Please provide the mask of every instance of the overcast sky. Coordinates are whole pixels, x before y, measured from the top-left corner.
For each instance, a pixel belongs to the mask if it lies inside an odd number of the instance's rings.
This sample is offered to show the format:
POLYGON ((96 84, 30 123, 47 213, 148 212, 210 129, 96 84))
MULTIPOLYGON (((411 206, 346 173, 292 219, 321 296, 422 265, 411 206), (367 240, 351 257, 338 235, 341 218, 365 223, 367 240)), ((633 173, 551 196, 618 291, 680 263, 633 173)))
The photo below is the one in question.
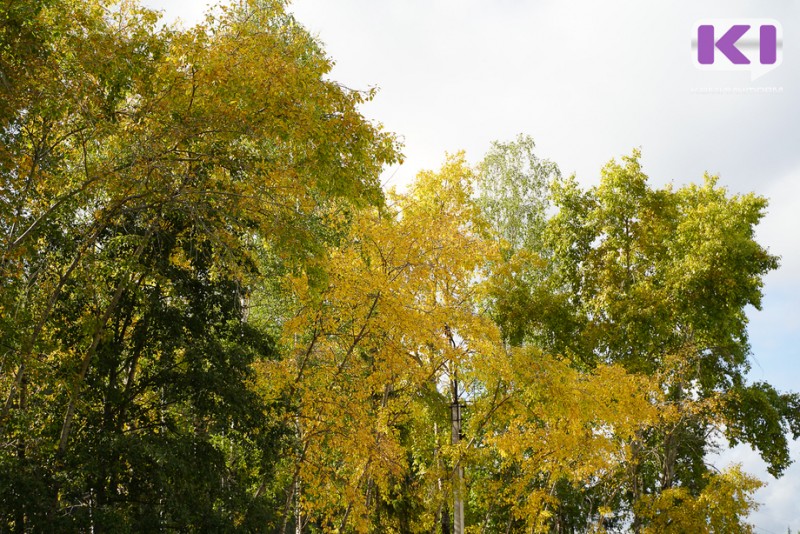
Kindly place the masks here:
MULTIPOLYGON (((575 173, 582 184, 596 184, 600 168, 610 159, 629 154, 634 147, 642 147, 644 169, 654 184, 700 182, 705 171, 720 175, 720 183, 736 193, 754 191, 770 198, 770 208, 758 231, 759 240, 782 258, 780 269, 766 277, 764 310, 749 312, 753 361, 752 380, 766 380, 782 390, 800 389, 800 310, 800 148, 800 0, 621 1, 415 0, 296 0, 291 8, 298 21, 319 37, 336 64, 330 78, 356 89, 381 88, 375 100, 363 106, 363 113, 399 135, 404 143, 405 164, 388 170, 383 178, 401 186, 422 169, 440 167, 445 153, 464 149, 472 162, 480 160, 492 140, 511 140, 520 132, 535 138, 539 156, 554 160, 565 174, 575 173), (777 19, 783 30, 783 63, 753 82, 748 73, 699 70, 692 61, 692 32, 698 20, 721 19, 777 19)), ((715 460, 719 468, 735 460, 770 484, 756 495, 763 508, 751 517, 759 532, 784 534, 788 526, 799 531, 800 465, 795 464, 778 482, 768 475, 756 453, 739 446, 715 460)), ((149 0, 144 3, 165 11, 166 20, 199 21, 206 4, 203 0, 149 0)), ((792 458, 800 459, 800 444, 795 443, 792 458)))

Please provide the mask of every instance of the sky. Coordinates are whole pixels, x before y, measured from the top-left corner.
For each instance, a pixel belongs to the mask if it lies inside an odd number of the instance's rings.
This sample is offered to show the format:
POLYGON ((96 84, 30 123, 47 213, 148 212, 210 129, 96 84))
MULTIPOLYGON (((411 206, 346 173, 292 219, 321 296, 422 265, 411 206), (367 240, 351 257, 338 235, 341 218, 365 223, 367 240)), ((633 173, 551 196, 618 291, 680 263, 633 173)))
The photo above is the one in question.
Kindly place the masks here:
MULTIPOLYGON (((755 192, 770 199, 768 211, 757 231, 758 240, 781 259, 781 267, 765 278, 763 310, 749 309, 753 381, 768 381, 780 390, 800 390, 800 238, 800 21, 800 0, 611 1, 437 0, 297 0, 290 7, 297 20, 317 36, 335 64, 329 78, 355 89, 380 88, 376 98, 362 107, 363 114, 398 135, 404 144, 405 163, 388 169, 382 178, 389 185, 406 185, 421 169, 438 169, 447 153, 465 150, 470 161, 478 162, 494 140, 508 141, 523 133, 534 137, 538 156, 556 161, 565 175, 574 173, 585 186, 598 183, 602 165, 641 147, 643 167, 654 185, 699 183, 707 170, 733 193, 755 192), (732 23, 772 18, 782 27, 782 63, 753 81, 749 72, 699 69, 691 46, 698 22, 714 21, 717 40, 732 23), (721 19, 740 19, 722 24, 721 19)), ((755 495, 763 507, 750 517, 758 533, 786 533, 787 526, 800 531, 800 515, 795 504, 800 491, 800 462, 790 467, 779 481, 767 474, 764 463, 746 446, 738 446, 710 459, 719 467, 736 461, 769 484, 755 495)), ((207 4, 201 0, 145 0, 145 4, 164 11, 165 21, 199 22, 207 4)), ((800 441, 792 448, 792 459, 800 460, 800 441)))

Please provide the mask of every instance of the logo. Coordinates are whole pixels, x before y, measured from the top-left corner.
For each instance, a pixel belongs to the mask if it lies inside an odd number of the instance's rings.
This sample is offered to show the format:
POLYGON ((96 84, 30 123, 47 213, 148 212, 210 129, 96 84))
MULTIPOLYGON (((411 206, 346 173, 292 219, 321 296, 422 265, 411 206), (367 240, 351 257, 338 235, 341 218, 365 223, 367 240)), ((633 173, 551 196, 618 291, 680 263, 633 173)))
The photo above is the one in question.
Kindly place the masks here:
POLYGON ((693 61, 696 67, 703 70, 734 71, 749 71, 751 82, 781 65, 783 57, 782 50, 783 38, 781 25, 775 19, 710 19, 697 22, 693 28, 692 51, 693 61))

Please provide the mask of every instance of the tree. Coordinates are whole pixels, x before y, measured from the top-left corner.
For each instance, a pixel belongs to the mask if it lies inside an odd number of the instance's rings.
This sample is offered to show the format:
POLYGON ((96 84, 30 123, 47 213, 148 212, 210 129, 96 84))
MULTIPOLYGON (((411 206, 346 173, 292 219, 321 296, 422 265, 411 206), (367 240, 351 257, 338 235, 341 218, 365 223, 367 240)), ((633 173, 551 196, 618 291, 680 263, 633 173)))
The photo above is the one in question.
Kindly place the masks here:
POLYGON ((542 250, 541 240, 546 222, 548 201, 547 196, 551 181, 560 177, 560 172, 556 164, 548 160, 542 160, 536 156, 534 140, 529 136, 519 135, 514 142, 504 143, 495 141, 481 163, 476 174, 476 185, 477 199, 484 216, 496 232, 496 237, 504 239, 510 249, 542 250))
MULTIPOLYGON (((541 233, 542 250, 515 247, 505 271, 494 281, 490 297, 496 317, 509 340, 565 355, 579 368, 591 368, 601 363, 620 363, 630 372, 655 377, 675 416, 640 432, 630 442, 632 453, 627 472, 615 481, 627 490, 616 507, 633 511, 643 495, 659 495, 677 486, 697 497, 715 478, 709 474, 703 457, 713 444, 714 432, 722 432, 733 442, 744 440, 759 449, 773 474, 779 474, 788 464, 787 434, 797 437, 797 394, 780 394, 767 384, 747 384, 748 353, 745 306, 760 307, 762 278, 778 261, 754 240, 754 228, 763 214, 767 201, 754 195, 729 196, 714 177, 707 176, 703 185, 651 190, 640 167, 638 150, 620 164, 613 162, 604 167, 600 184, 584 192, 573 178, 554 180, 551 186, 552 213, 541 233)), ((496 220, 495 235, 504 235, 505 221, 496 220)), ((645 519, 635 516, 633 528, 639 531, 645 519)))
POLYGON ((283 344, 290 358, 259 365, 267 398, 290 398, 297 404, 287 424, 295 427, 294 455, 285 475, 285 530, 298 519, 311 529, 349 531, 450 532, 454 474, 460 465, 466 471, 467 524, 495 530, 525 526, 541 531, 557 502, 550 497, 550 484, 563 476, 578 484, 589 484, 603 472, 618 469, 627 452, 622 436, 629 436, 656 418, 658 392, 646 377, 629 376, 620 366, 600 366, 591 373, 571 369, 568 363, 538 351, 504 345, 499 329, 481 306, 490 270, 501 263, 498 245, 485 234, 486 225, 470 195, 474 174, 461 155, 448 160, 439 172, 421 172, 406 195, 392 195, 386 209, 363 212, 353 220, 352 233, 330 252, 325 286, 314 286, 305 275, 291 280, 296 311, 285 321, 283 344), (449 438, 451 383, 457 376, 461 402, 466 402, 462 439, 454 445, 449 438), (291 518, 290 508, 298 506, 301 511, 291 518))
POLYGON ((332 65, 315 41, 284 12, 282 2, 246 1, 189 30, 158 29, 156 14, 131 3, 55 2, 10 3, 2 8, 1 74, 0 241, 0 325, 3 339, 0 476, 3 480, 2 524, 16 531, 102 528, 113 524, 116 531, 158 528, 269 530, 272 498, 258 486, 270 477, 286 431, 279 424, 286 403, 265 405, 251 389, 251 363, 276 356, 266 326, 259 331, 247 323, 248 303, 267 256, 286 270, 313 265, 314 255, 339 234, 344 223, 330 214, 383 201, 377 178, 382 166, 398 157, 393 139, 359 115, 357 105, 370 97, 322 79, 332 65))
POLYGON ((735 469, 711 474, 703 461, 716 433, 755 445, 777 475, 789 464, 786 434, 800 435, 799 396, 745 381, 748 351, 745 306, 760 304, 761 277, 778 263, 753 237, 766 202, 753 195, 731 196, 709 176, 703 186, 651 189, 635 154, 605 168, 600 186, 584 191, 550 162, 537 158, 530 138, 495 144, 483 163, 473 170, 461 154, 449 158, 438 172, 422 171, 406 193, 382 193, 377 180, 382 167, 399 159, 395 139, 359 115, 358 105, 372 97, 325 80, 332 61, 276 0, 253 0, 222 8, 193 29, 159 28, 156 14, 129 2, 36 0, 0 6, 0 344, 0 531, 180 531, 449 532, 463 497, 467 531, 609 531, 632 523, 634 530, 749 531, 744 521, 758 483, 735 469), (463 420, 451 438, 451 407, 461 405, 463 420))
POLYGON ((290 508, 299 502, 301 520, 316 528, 363 532, 376 530, 429 531, 441 522, 450 484, 449 408, 446 394, 437 387, 467 356, 462 346, 450 344, 446 331, 475 335, 492 326, 472 312, 473 277, 491 251, 491 244, 481 239, 467 191, 470 171, 461 157, 449 160, 440 173, 422 173, 407 195, 390 194, 390 205, 354 214, 351 232, 327 255, 325 284, 319 287, 305 274, 290 279, 296 306, 284 325, 283 342, 288 358, 261 366, 269 398, 288 397, 294 404, 295 445, 286 483, 286 531, 290 508))

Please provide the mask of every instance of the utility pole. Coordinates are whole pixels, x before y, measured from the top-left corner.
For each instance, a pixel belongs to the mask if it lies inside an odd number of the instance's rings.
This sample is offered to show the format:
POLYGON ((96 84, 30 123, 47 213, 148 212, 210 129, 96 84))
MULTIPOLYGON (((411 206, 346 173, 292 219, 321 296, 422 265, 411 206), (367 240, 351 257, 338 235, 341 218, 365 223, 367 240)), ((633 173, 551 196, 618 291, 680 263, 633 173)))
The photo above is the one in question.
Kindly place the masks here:
MULTIPOLYGON (((453 527, 453 534, 464 534, 464 528, 463 481, 463 468, 459 458, 454 466, 453 481, 453 496, 454 500, 453 509, 454 514, 453 527)), ((459 397, 457 371, 454 363, 452 363, 451 380, 452 403, 451 404, 451 443, 455 446, 459 444, 461 436, 461 405, 459 397)), ((451 331, 448 325, 445 325, 445 332, 450 341, 451 347, 455 349, 456 345, 451 331)))

